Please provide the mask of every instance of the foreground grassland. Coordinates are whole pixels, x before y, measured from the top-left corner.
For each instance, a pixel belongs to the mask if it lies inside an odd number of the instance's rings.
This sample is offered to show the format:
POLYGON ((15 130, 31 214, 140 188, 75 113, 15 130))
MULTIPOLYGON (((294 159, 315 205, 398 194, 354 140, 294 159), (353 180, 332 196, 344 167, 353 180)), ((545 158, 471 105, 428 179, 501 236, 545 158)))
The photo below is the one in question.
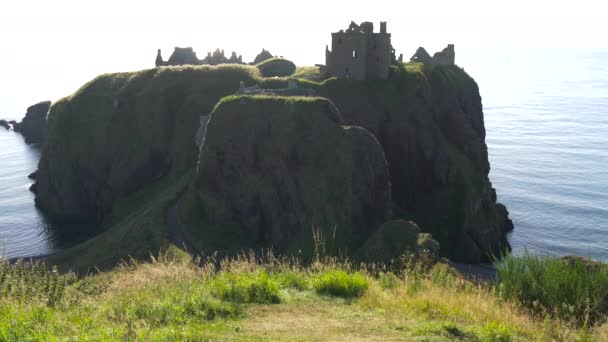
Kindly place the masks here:
POLYGON ((439 264, 427 271, 413 267, 392 273, 376 269, 356 270, 349 264, 326 261, 302 267, 292 260, 278 260, 270 256, 260 257, 246 255, 223 262, 212 260, 192 262, 189 257, 176 250, 172 250, 149 262, 125 264, 111 271, 78 279, 70 274, 61 275, 38 264, 0 265, 0 341, 116 341, 287 340, 307 341, 312 340, 426 340, 437 341, 458 340, 491 341, 608 341, 608 324, 586 325, 535 314, 513 301, 501 298, 494 286, 471 283, 457 276, 445 265, 439 264))

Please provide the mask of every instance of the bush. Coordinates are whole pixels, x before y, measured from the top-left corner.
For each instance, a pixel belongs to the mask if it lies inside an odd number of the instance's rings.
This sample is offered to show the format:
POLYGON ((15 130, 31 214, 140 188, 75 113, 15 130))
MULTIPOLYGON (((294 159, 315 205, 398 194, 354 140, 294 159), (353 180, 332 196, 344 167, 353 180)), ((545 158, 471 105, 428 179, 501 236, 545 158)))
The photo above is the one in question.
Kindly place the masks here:
POLYGON ((378 277, 378 282, 381 286, 382 288, 387 289, 394 289, 398 287, 399 283, 399 279, 394 273, 390 272, 386 273, 380 273, 378 277))
POLYGON ((19 302, 28 302, 37 301, 46 303, 49 306, 53 306, 63 299, 66 285, 73 283, 76 280, 74 274, 59 275, 56 269, 47 267, 44 263, 38 262, 28 262, 20 260, 11 265, 7 262, 0 261, 0 300, 5 299, 13 300, 19 302))
POLYGON ((332 270, 323 273, 314 280, 314 287, 316 291, 321 294, 327 294, 344 298, 359 297, 364 294, 368 287, 368 282, 364 275, 358 272, 350 273, 340 270, 332 270))
POLYGON ((212 293, 217 297, 223 300, 242 303, 249 303, 272 304, 280 303, 279 290, 279 285, 277 281, 269 276, 266 272, 257 272, 255 273, 220 273, 211 283, 212 293))
POLYGON ((194 296, 187 297, 164 298, 157 301, 139 301, 134 304, 133 313, 136 318, 154 326, 165 326, 169 324, 186 324, 190 319, 199 320, 213 320, 217 318, 233 318, 239 315, 239 308, 232 304, 200 296, 194 296))
POLYGON ((305 291, 309 288, 309 284, 308 280, 305 275, 297 272, 291 271, 284 271, 276 275, 280 284, 281 288, 290 288, 301 291, 305 291))
POLYGON ((509 256, 496 264, 498 275, 501 281, 496 283, 496 287, 500 295, 505 299, 514 300, 536 313, 541 314, 553 314, 561 318, 570 319, 579 323, 591 323, 599 319, 608 312, 608 266, 580 258, 565 259, 554 257, 533 256, 526 253, 520 257, 509 256))
POLYGON ((272 58, 256 65, 259 70, 264 77, 285 77, 290 76, 295 73, 296 67, 294 63, 286 59, 280 58, 272 58))

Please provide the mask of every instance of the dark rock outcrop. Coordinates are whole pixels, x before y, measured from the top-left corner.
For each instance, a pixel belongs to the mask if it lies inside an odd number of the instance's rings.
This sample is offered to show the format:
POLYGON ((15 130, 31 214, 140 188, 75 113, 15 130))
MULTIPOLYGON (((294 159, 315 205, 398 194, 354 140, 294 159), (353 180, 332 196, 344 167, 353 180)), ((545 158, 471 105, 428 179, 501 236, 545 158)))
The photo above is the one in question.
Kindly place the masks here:
POLYGON ((27 144, 35 144, 44 142, 47 125, 47 115, 52 102, 49 101, 44 101, 31 106, 27 110, 26 114, 21 123, 13 123, 13 127, 14 131, 21 133, 24 137, 27 144))
MULTIPOLYGON (((441 244, 441 253, 458 261, 474 262, 485 261, 509 248, 505 235, 512 227, 506 208, 496 202, 496 194, 488 177, 489 168, 481 99, 477 84, 460 68, 450 65, 426 65, 420 70, 394 67, 388 80, 353 81, 332 79, 314 86, 316 94, 329 99, 339 108, 340 116, 327 101, 317 99, 235 98, 219 106, 210 118, 200 157, 197 186, 204 203, 205 213, 213 222, 235 221, 247 227, 254 238, 283 247, 311 234, 312 225, 324 228, 338 227, 343 235, 361 242, 386 220, 387 202, 393 200, 395 217, 413 221, 441 244)), ((201 115, 210 113, 221 98, 234 93, 242 80, 248 85, 270 83, 260 79, 258 68, 246 66, 164 68, 101 76, 53 106, 48 117, 48 131, 39 166, 36 201, 52 218, 66 220, 100 220, 107 215, 116 201, 166 176, 189 169, 196 165, 198 152, 194 139, 201 115)), ((288 83, 283 79, 273 79, 272 83, 288 83)))
POLYGON ((4 127, 6 130, 10 130, 11 126, 10 125, 6 120, 0 119, 0 127, 4 127))
POLYGON ((334 80, 317 89, 317 94, 331 99, 340 110, 346 123, 363 127, 373 133, 382 145, 390 168, 393 196, 400 216, 416 222, 423 231, 432 233, 441 245, 442 254, 458 261, 475 262, 486 261, 510 248, 504 234, 513 228, 505 207, 496 203, 496 194, 488 177, 489 169, 482 105, 477 84, 461 69, 456 66, 429 66, 419 73, 395 68, 388 82, 350 82, 346 80, 334 80))
POLYGON ((403 220, 394 220, 385 223, 377 229, 361 248, 357 255, 360 259, 371 262, 382 262, 387 263, 400 257, 405 254, 413 254, 426 253, 431 262, 436 262, 439 258, 439 243, 433 239, 429 234, 421 233, 420 229, 414 222, 403 220))
POLYGON ((139 190, 166 175, 183 171, 195 165, 198 151, 194 143, 194 139, 201 114, 210 112, 221 97, 234 93, 239 87, 239 81, 253 85, 257 71, 252 67, 226 65, 215 67, 158 68, 132 73, 119 73, 102 75, 85 85, 72 96, 60 100, 52 106, 48 118, 49 129, 39 163, 37 179, 38 188, 36 202, 54 221, 99 222, 111 211, 115 201, 139 190))
POLYGON ((346 243, 358 239, 365 239, 390 217, 391 200, 389 174, 383 152, 375 137, 360 127, 342 127, 343 122, 335 106, 326 99, 312 98, 257 97, 242 96, 223 100, 210 116, 204 144, 201 150, 197 175, 197 182, 203 209, 211 222, 223 224, 237 223, 245 226, 254 241, 268 242, 281 251, 311 239, 313 227, 328 231, 335 228, 336 240, 346 243))

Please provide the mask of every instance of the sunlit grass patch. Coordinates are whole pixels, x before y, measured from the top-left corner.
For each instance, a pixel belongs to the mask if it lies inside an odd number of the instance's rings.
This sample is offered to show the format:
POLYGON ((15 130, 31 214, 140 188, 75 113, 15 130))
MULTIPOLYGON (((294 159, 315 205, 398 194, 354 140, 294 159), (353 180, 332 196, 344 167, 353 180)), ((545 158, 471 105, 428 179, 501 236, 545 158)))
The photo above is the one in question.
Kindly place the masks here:
POLYGON ((279 282, 267 273, 262 271, 253 273, 221 273, 212 280, 210 284, 214 296, 226 301, 241 303, 276 304, 281 302, 279 294, 279 282))
POLYGON ((316 291, 321 294, 326 294, 346 298, 360 297, 368 289, 368 282, 365 276, 359 272, 348 272, 341 270, 330 270, 321 274, 314 280, 313 285, 316 291))
POLYGON ((516 301, 528 310, 541 315, 553 315, 557 317, 575 321, 580 324, 587 324, 605 318, 608 311, 608 266, 580 258, 574 258, 567 260, 556 257, 544 257, 531 255, 527 253, 520 257, 508 256, 495 264, 501 281, 495 284, 496 290, 503 299, 516 301))

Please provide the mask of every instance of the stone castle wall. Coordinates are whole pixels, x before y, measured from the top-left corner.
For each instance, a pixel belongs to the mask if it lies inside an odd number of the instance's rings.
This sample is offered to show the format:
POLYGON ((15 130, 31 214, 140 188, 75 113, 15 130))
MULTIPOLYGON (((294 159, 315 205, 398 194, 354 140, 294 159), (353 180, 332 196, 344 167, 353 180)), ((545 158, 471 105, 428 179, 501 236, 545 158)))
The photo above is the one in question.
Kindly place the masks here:
POLYGON ((374 33, 373 23, 367 22, 358 25, 353 22, 346 31, 342 30, 332 34, 332 50, 326 49, 326 60, 327 72, 332 75, 339 78, 347 78, 357 80, 362 80, 370 78, 377 78, 384 79, 388 78, 390 65, 393 61, 394 52, 391 42, 391 36, 386 31, 386 23, 381 23, 381 33, 374 33))

